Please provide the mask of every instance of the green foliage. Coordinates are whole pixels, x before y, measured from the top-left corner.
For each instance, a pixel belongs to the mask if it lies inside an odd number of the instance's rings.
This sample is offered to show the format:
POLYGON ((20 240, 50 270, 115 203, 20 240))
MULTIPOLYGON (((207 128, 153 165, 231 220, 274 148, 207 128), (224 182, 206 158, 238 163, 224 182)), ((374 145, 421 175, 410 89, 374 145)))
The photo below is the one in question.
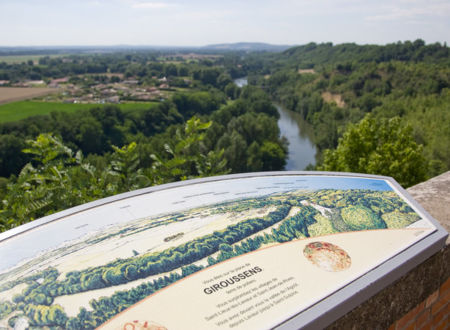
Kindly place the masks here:
POLYGON ((30 321, 31 324, 35 326, 57 326, 64 327, 68 319, 68 318, 63 309, 60 305, 45 306, 39 305, 26 305, 24 312, 30 321))
POLYGON ((33 156, 33 163, 29 163, 23 168, 18 177, 7 185, 0 210, 0 232, 49 214, 100 198, 131 190, 168 182, 201 176, 227 173, 226 160, 222 158, 223 150, 216 151, 212 150, 206 151, 202 143, 205 137, 205 130, 210 126, 212 122, 204 123, 195 117, 187 121, 184 130, 178 130, 176 136, 165 145, 166 154, 152 154, 153 166, 148 168, 141 168, 139 158, 137 144, 133 142, 120 148, 113 146, 113 153, 109 156, 110 160, 104 168, 97 168, 85 159, 80 150, 75 154, 70 148, 64 145, 60 139, 48 134, 40 134, 36 140, 28 140, 29 147, 23 151, 33 156))
POLYGON ((427 168, 428 164, 422 153, 422 146, 417 144, 414 140, 412 134, 412 129, 410 126, 402 127, 400 118, 385 119, 377 120, 370 116, 366 116, 358 125, 350 125, 348 129, 340 140, 336 150, 328 150, 325 152, 323 165, 318 167, 320 170, 354 172, 375 174, 392 176, 402 185, 407 187, 426 179, 427 168))
POLYGON ((313 42, 305 45, 291 48, 283 52, 278 60, 285 65, 292 66, 298 66, 301 68, 308 68, 321 65, 340 63, 341 69, 346 69, 345 63, 360 62, 364 63, 371 62, 386 62, 394 60, 401 61, 421 62, 423 61, 433 63, 438 62, 449 63, 449 49, 446 45, 442 45, 438 43, 426 45, 423 40, 419 39, 413 42, 409 41, 388 44, 384 46, 376 45, 358 45, 354 43, 348 43, 337 45, 330 43, 317 44, 313 42))
POLYGON ((121 148, 113 146, 114 153, 112 155, 110 165, 110 173, 118 181, 117 185, 121 187, 124 191, 128 191, 151 185, 151 179, 143 174, 143 169, 139 167, 139 156, 136 149, 138 145, 134 142, 121 148))
POLYGON ((218 109, 221 104, 225 103, 225 99, 221 93, 211 91, 209 92, 201 92, 179 93, 175 94, 172 98, 172 102, 176 105, 178 112, 183 115, 184 118, 188 118, 197 115, 204 115, 209 114, 218 109))
POLYGON ((0 319, 2 319, 9 315, 10 314, 15 310, 15 305, 8 301, 1 301, 0 304, 0 319))
POLYGON ((214 174, 223 174, 227 173, 226 164, 226 160, 222 158, 224 151, 223 149, 216 152, 212 150, 208 152, 203 143, 206 135, 204 131, 210 127, 213 122, 202 123, 200 119, 194 117, 187 121, 184 130, 177 128, 175 136, 171 143, 164 144, 164 148, 168 157, 163 157, 153 154, 151 156, 154 161, 152 168, 152 174, 154 178, 154 183, 157 184, 174 181, 184 180, 200 176, 208 176, 214 174))
POLYGON ((239 172, 275 170, 280 170, 284 168, 287 151, 287 147, 280 138, 279 129, 276 122, 278 116, 278 112, 266 94, 253 87, 243 88, 239 99, 213 113, 212 118, 214 122, 213 130, 208 131, 208 140, 216 141, 216 148, 224 149, 224 156, 233 172, 239 172))
POLYGON ((16 173, 28 160, 28 156, 21 152, 24 147, 25 149, 25 141, 22 139, 12 134, 5 134, 0 136, 0 176, 3 175, 7 176, 12 173, 16 173))
POLYGON ((341 216, 344 222, 349 226, 350 230, 363 230, 378 229, 382 229, 386 228, 386 225, 382 219, 370 209, 364 206, 358 205, 360 206, 349 206, 341 210, 341 216))
POLYGON ((383 214, 382 217, 383 221, 386 223, 389 228, 403 228, 409 225, 418 220, 419 216, 415 213, 405 213, 397 210, 392 212, 383 214))
POLYGON ((375 117, 390 117, 396 114, 408 113, 407 118, 408 123, 412 126, 414 139, 419 143, 424 144, 424 154, 426 159, 430 160, 430 164, 428 176, 432 177, 444 172, 450 170, 450 139, 450 88, 445 88, 438 94, 430 94, 413 97, 409 96, 392 97, 386 98, 382 105, 374 110, 375 117))
POLYGON ((180 113, 169 103, 162 103, 144 110, 124 112, 115 106, 97 107, 71 114, 56 111, 49 116, 42 116, 30 118, 17 122, 0 125, 0 144, 1 148, 0 155, 5 156, 0 163, 0 176, 8 176, 12 174, 17 174, 29 159, 18 151, 21 145, 23 147, 26 139, 34 139, 41 132, 52 132, 56 135, 60 135, 65 142, 73 149, 80 149, 85 154, 96 154, 103 155, 112 150, 112 144, 121 147, 136 140, 134 135, 138 133, 147 137, 163 132, 170 125, 180 123, 184 120, 180 113))
POLYGON ((73 173, 73 169, 86 170, 81 165, 81 153, 74 155, 71 149, 62 144, 62 141, 50 135, 40 135, 35 141, 28 141, 29 147, 23 151, 32 155, 38 166, 28 163, 23 169, 15 182, 8 185, 6 194, 0 214, 0 228, 3 230, 29 221, 46 214, 52 213, 57 209, 61 209, 82 203, 85 199, 82 190, 74 184, 75 173, 73 173))

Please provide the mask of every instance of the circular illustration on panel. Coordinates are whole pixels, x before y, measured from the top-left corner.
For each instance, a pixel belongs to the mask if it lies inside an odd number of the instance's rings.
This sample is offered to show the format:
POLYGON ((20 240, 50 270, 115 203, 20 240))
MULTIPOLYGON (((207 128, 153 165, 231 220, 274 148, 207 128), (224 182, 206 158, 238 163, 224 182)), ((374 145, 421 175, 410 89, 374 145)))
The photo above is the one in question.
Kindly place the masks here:
POLYGON ((323 270, 331 272, 336 272, 344 270, 350 267, 351 263, 351 259, 347 252, 341 248, 333 244, 325 242, 314 242, 307 244, 303 251, 304 256, 312 263, 323 270))

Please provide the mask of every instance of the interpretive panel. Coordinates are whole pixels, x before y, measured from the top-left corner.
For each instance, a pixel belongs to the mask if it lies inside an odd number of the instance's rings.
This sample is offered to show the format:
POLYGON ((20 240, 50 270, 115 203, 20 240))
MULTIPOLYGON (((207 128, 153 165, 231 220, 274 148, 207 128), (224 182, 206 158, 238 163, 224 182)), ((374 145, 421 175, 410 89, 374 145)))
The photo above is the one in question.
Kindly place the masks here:
POLYGON ((3 233, 0 237, 0 327, 23 325, 71 328, 136 329, 250 329, 273 328, 296 316, 425 238, 436 230, 436 225, 396 188, 395 182, 388 178, 341 175, 310 175, 282 172, 267 174, 231 176, 161 186, 89 205, 65 216, 55 215, 38 221, 33 228, 26 227, 14 235, 3 233))

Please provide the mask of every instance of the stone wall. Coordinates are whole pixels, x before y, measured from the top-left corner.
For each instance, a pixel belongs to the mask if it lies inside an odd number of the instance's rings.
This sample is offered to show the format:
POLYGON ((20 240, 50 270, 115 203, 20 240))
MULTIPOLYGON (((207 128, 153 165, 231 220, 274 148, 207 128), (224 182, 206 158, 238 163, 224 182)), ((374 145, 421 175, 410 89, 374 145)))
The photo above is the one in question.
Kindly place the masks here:
POLYGON ((449 277, 443 285, 418 305, 416 306, 400 319, 393 323, 389 330, 412 329, 442 329, 442 330, 450 328, 449 314, 450 286, 450 279, 449 277))
MULTIPOLYGON (((448 237, 444 248, 433 256, 347 314, 330 325, 327 329, 390 329, 394 330, 407 329, 450 329, 450 237, 448 237)), ((450 233, 450 171, 408 189, 410 195, 450 233)))

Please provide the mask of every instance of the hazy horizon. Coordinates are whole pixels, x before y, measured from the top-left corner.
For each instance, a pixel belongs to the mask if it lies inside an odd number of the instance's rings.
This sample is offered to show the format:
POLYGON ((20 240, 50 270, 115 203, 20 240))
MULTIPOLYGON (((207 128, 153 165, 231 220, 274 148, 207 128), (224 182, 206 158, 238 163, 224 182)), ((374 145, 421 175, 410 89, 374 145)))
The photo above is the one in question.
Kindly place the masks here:
POLYGON ((38 45, 4 45, 0 44, 0 48, 66 48, 92 48, 96 47, 111 48, 122 48, 126 47, 147 48, 181 48, 185 49, 194 48, 202 48, 210 46, 220 45, 235 44, 261 44, 273 46, 297 46, 300 44, 278 44, 268 43, 256 41, 241 41, 233 43, 225 43, 219 42, 210 44, 200 45, 175 45, 177 44, 169 45, 145 44, 107 44, 103 45, 99 44, 86 45, 80 44, 66 44, 44 45, 46 44, 38 45))
MULTIPOLYGON (((277 44, 254 41, 245 41, 229 43, 223 43, 219 42, 211 44, 199 45, 169 45, 135 44, 119 44, 99 45, 93 44, 91 45, 75 44, 36 45, 4 45, 0 44, 0 48, 13 48, 36 49, 57 49, 61 50, 75 48, 73 49, 106 48, 104 49, 113 48, 122 48, 165 49, 181 49, 185 50, 194 49, 200 49, 218 45, 249 44, 261 44, 278 47, 284 46, 289 47, 303 46, 309 43, 314 43, 318 44, 332 42, 328 41, 319 42, 312 40, 308 42, 300 44, 277 44)), ((359 43, 351 41, 339 43, 332 43, 336 45, 348 43, 354 43, 358 45, 379 45, 381 46, 393 43, 401 42, 403 43, 408 41, 413 42, 416 40, 422 38, 415 38, 417 39, 400 40, 384 43, 359 43)), ((438 43, 442 45, 447 44, 447 42, 439 42, 441 41, 429 42, 424 41, 428 44, 438 43)))
POLYGON ((335 44, 350 42, 361 44, 385 44, 400 41, 422 39, 427 43, 450 43, 450 3, 445 0, 382 0, 378 1, 346 0, 278 0, 244 1, 166 0, 69 0, 65 1, 49 0, 36 1, 28 0, 2 0, 0 4, 0 29, 7 32, 0 35, 0 47, 23 47, 115 46, 200 47, 213 44, 245 42, 258 42, 276 45, 300 45, 312 42, 331 42, 335 44))

